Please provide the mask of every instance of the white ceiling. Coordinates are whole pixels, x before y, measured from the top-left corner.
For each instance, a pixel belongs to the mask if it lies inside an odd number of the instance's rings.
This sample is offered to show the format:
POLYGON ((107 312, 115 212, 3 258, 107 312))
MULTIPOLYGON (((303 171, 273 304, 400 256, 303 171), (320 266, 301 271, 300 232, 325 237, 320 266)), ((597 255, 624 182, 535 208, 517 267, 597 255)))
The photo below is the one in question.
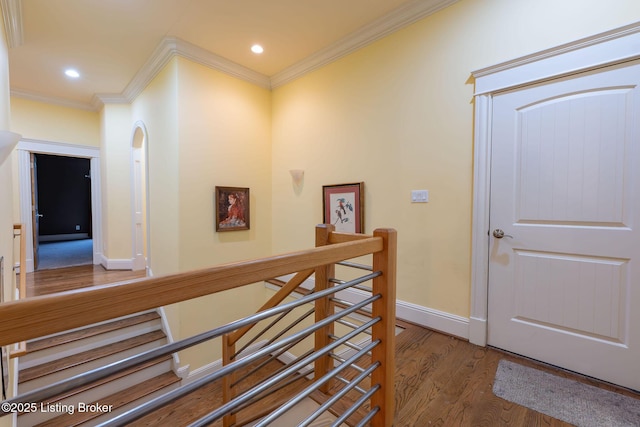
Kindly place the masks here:
POLYGON ((274 87, 344 55, 458 0, 2 0, 1 4, 9 46, 10 85, 13 95, 59 103, 83 108, 96 109, 101 102, 120 102, 132 99, 173 55, 181 55, 267 87, 274 87), (67 67, 76 68, 82 75, 77 81, 67 78, 63 73, 67 67), (259 56, 249 50, 254 42, 263 45, 265 52, 259 56))

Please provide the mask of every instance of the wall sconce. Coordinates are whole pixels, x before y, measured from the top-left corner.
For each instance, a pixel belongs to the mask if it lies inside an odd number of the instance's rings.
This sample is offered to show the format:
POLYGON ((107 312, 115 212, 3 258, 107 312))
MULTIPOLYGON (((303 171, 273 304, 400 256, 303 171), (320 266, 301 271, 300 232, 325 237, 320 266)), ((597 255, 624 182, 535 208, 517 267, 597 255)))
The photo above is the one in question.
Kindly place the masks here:
POLYGON ((304 177, 304 170, 298 169, 293 169, 289 171, 292 177, 293 182, 296 186, 300 185, 304 177))

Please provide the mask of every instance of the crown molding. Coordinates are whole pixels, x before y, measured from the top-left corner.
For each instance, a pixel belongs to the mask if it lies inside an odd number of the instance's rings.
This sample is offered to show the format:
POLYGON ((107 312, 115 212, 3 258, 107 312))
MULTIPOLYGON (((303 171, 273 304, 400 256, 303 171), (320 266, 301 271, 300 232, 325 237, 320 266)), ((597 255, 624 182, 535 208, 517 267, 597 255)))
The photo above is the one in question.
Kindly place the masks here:
POLYGON ((180 56, 191 61, 222 72, 254 84, 267 89, 271 89, 271 79, 265 75, 238 64, 197 46, 180 39, 173 39, 176 46, 176 55, 180 56))
POLYGON ((222 72, 265 88, 271 89, 269 77, 233 62, 195 45, 175 37, 165 37, 147 61, 134 77, 121 94, 96 94, 95 98, 103 103, 129 103, 133 101, 169 62, 174 56, 179 56, 191 61, 222 72))
POLYGON ((434 13, 455 3, 460 0, 415 0, 364 26, 337 42, 319 51, 278 73, 271 77, 271 87, 276 88, 352 53, 388 35, 414 23, 434 13))
MULTIPOLYGON (((419 20, 455 3, 460 0, 414 0, 354 32, 330 46, 315 53, 271 77, 259 73, 176 37, 166 37, 159 44, 149 58, 121 93, 96 93, 91 102, 87 104, 55 98, 49 98, 18 90, 12 90, 12 95, 39 101, 92 111, 99 111, 104 104, 131 103, 176 55, 267 89, 274 89, 339 59, 419 20)), ((4 9, 4 3, 19 5, 21 0, 1 0, 4 9)))
POLYGON ((57 105, 70 108, 85 110, 94 112, 100 110, 94 105, 65 99, 56 97, 49 97, 19 89, 10 89, 10 96, 12 97, 21 98, 33 101, 57 105))
POLYGON ((7 38, 7 43, 9 48, 14 48, 23 44, 23 31, 22 8, 21 0, 0 0, 0 7, 4 20, 5 31, 7 38))

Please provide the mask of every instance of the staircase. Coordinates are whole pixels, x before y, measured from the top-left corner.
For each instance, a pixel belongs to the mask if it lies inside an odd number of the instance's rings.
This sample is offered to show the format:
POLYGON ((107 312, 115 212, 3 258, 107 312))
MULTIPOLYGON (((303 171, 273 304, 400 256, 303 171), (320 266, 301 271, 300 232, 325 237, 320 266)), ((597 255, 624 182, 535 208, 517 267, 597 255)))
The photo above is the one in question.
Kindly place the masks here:
MULTIPOLYGON (((24 393, 109 364, 152 349, 167 343, 167 337, 163 331, 160 315, 154 310, 27 342, 27 354, 19 358, 18 393, 24 393)), ((19 414, 17 426, 60 426, 93 425, 136 406, 149 399, 179 385, 180 379, 173 371, 173 361, 171 355, 111 376, 58 396, 40 404, 37 412, 19 414)))

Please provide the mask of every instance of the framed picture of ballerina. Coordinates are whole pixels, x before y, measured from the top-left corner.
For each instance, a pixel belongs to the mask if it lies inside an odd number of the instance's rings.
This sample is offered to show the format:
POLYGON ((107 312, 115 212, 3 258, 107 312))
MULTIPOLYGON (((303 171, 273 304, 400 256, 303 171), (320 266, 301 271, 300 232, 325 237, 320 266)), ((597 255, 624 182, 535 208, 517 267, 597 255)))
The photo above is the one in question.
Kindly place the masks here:
POLYGON ((215 186, 215 200, 216 212, 215 223, 216 231, 222 232, 227 231, 246 230, 250 229, 250 189, 239 187, 227 187, 215 186))
POLYGON ((327 224, 329 223, 334 225, 336 231, 354 233, 364 233, 364 182, 355 183, 323 186, 323 223, 327 224))

